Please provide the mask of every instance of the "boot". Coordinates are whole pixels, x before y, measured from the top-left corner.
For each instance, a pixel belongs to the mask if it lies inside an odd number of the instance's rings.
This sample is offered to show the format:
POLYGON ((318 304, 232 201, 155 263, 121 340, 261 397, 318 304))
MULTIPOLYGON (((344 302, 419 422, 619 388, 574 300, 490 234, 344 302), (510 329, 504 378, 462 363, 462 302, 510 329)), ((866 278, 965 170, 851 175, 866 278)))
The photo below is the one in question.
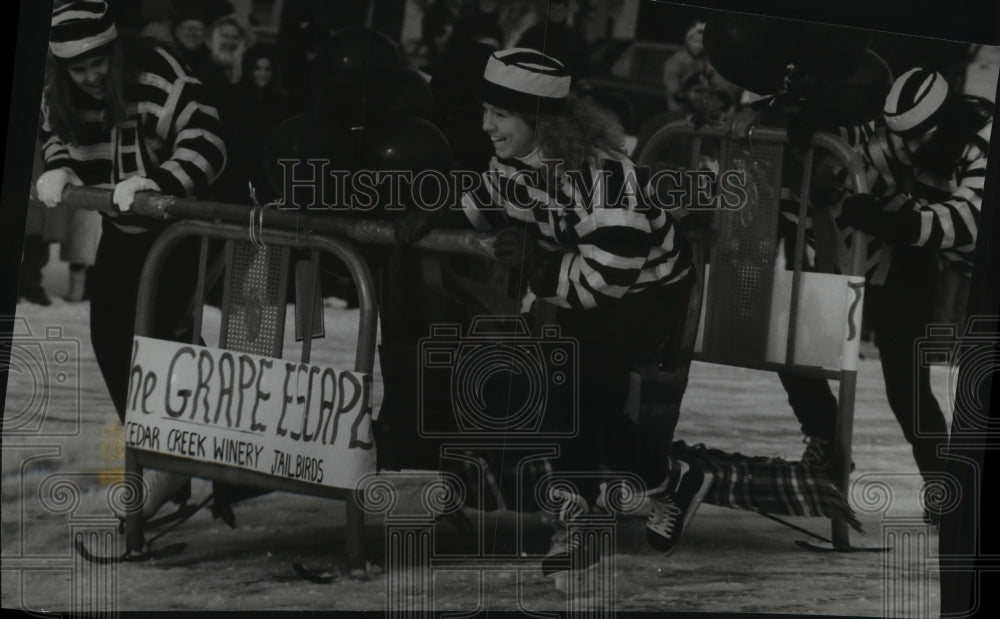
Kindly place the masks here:
POLYGON ((543 575, 550 579, 558 591, 565 596, 574 592, 584 594, 589 581, 586 574, 600 562, 600 548, 593 536, 588 534, 585 528, 578 526, 580 519, 591 511, 585 499, 575 494, 566 493, 563 497, 563 505, 559 513, 550 521, 555 529, 550 548, 540 565, 543 575))
POLYGON ((163 505, 169 501, 179 504, 183 504, 191 497, 190 477, 175 474, 163 471, 153 470, 147 476, 149 491, 145 499, 143 509, 143 518, 147 520, 152 519, 163 505))

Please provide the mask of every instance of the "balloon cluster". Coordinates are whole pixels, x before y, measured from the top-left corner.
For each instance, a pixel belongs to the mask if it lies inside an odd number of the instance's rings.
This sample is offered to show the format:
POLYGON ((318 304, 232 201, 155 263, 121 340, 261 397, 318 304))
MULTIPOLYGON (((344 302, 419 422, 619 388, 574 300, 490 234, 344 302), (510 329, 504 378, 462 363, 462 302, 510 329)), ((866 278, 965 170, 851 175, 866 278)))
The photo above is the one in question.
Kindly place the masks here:
POLYGON ((288 188, 287 174, 295 165, 297 179, 310 179, 316 172, 339 178, 339 186, 323 194, 323 204, 340 214, 359 213, 365 216, 383 216, 402 208, 412 208, 414 198, 405 174, 433 170, 446 173, 452 162, 452 152, 447 139, 431 120, 435 110, 432 92, 422 74, 404 64, 394 43, 383 34, 369 28, 348 28, 334 33, 320 49, 313 69, 311 102, 313 111, 289 118, 274 130, 266 150, 267 177, 272 190, 283 196, 288 188), (376 178, 375 188, 368 187, 365 200, 356 200, 356 179, 361 173, 369 184, 376 178), (352 209, 355 202, 366 204, 363 209, 352 209), (373 188, 378 200, 371 200, 373 188))
POLYGON ((707 24, 704 36, 705 48, 712 66, 725 79, 752 92, 763 95, 780 95, 789 100, 797 100, 810 115, 819 116, 835 124, 859 124, 873 119, 879 114, 892 83, 891 72, 883 60, 869 49, 871 32, 815 23, 791 21, 753 15, 716 11, 707 24))

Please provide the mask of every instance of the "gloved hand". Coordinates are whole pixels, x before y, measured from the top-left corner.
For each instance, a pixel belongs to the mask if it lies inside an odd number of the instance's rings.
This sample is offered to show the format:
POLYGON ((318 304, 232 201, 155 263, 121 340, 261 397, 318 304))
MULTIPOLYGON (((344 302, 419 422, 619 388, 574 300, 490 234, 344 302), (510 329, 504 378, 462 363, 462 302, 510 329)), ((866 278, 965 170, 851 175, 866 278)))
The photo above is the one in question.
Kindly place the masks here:
POLYGON ((843 203, 837 223, 841 227, 850 227, 864 232, 890 245, 909 245, 915 243, 919 236, 919 218, 911 211, 888 212, 883 209, 871 194, 859 194, 846 199, 843 203))
POLYGON ((759 124, 763 113, 748 107, 741 110, 732 116, 729 125, 729 133, 733 139, 743 139, 748 137, 752 129, 759 124))
POLYGON ((59 168, 47 171, 40 175, 36 182, 37 197, 41 201, 48 207, 56 207, 61 201, 64 188, 68 185, 77 186, 82 186, 83 182, 79 178, 70 168, 59 168))
POLYGON ((497 261, 515 270, 523 271, 526 266, 530 269, 533 264, 537 245, 535 241, 527 236, 523 229, 516 227, 510 226, 504 228, 497 233, 493 247, 497 261))
POLYGON ((135 198, 135 194, 140 191, 160 191, 159 185, 147 177, 139 176, 134 176, 118 183, 114 189, 113 196, 113 202, 122 212, 126 212, 130 211, 135 198))

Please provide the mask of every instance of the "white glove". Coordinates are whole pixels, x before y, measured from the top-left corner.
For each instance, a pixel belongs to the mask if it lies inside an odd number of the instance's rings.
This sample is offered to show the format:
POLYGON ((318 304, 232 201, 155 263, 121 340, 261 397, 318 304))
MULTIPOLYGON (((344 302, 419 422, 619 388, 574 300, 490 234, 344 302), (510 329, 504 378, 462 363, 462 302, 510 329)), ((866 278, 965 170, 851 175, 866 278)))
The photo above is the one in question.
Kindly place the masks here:
POLYGON ((147 177, 139 176, 133 176, 117 184, 113 193, 113 201, 122 213, 130 211, 135 198, 135 194, 140 191, 154 191, 159 192, 160 188, 157 183, 147 177))
POLYGON ((79 186, 84 184, 70 168, 60 168, 47 171, 40 175, 36 182, 37 197, 41 201, 48 207, 56 207, 61 201, 64 188, 68 185, 79 186))

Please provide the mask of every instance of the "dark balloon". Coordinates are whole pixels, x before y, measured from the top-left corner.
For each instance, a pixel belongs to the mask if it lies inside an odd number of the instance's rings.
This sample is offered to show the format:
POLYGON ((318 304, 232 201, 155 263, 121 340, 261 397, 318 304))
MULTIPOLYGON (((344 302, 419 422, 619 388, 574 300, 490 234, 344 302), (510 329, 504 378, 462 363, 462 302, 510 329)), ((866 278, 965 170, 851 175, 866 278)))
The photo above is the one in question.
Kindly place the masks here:
POLYGON ((833 81, 841 81, 849 79, 854 75, 864 58, 873 37, 869 31, 809 22, 787 22, 788 37, 795 42, 791 60, 812 78, 833 81))
POLYGON ((433 118, 435 101, 429 84, 417 70, 405 66, 397 73, 395 93, 389 103, 386 118, 398 117, 408 115, 413 115, 428 119, 433 118))
POLYGON ((791 59, 791 46, 787 38, 782 36, 776 20, 754 15, 716 11, 708 21, 703 37, 705 49, 712 67, 727 81, 758 94, 774 94, 782 88, 787 66, 791 59))
POLYGON ((887 64, 875 52, 867 51, 863 56, 852 75, 840 82, 817 82, 814 90, 807 98, 807 107, 812 114, 821 118, 830 126, 843 126, 863 124, 877 118, 882 112, 886 98, 893 82, 893 77, 887 64))
POLYGON ((309 113, 294 116, 279 124, 272 133, 265 147, 265 157, 264 166, 267 178, 272 190, 280 196, 285 196, 285 174, 295 174, 295 179, 310 178, 313 174, 314 167, 307 167, 310 159, 327 162, 328 169, 344 168, 350 165, 353 154, 350 150, 342 132, 326 119, 309 113), (281 160, 288 162, 282 166, 281 160))
POLYGON ((797 80, 810 81, 842 82, 854 76, 865 59, 872 35, 867 31, 813 23, 809 23, 744 14, 715 11, 706 26, 704 41, 709 60, 717 72, 728 81, 758 94, 775 94, 784 88, 789 65, 794 65, 798 71, 797 80))
POLYGON ((412 171, 431 170, 446 171, 450 169, 452 161, 452 153, 450 145, 442 132, 432 122, 416 117, 407 117, 390 121, 368 129, 365 136, 361 159, 361 166, 376 170, 403 170, 412 171))
POLYGON ((336 32, 320 48, 314 68, 313 85, 314 112, 344 127, 366 127, 389 108, 398 90, 399 73, 402 67, 402 61, 395 45, 388 37, 372 29, 350 28, 336 32))
POLYGON ((445 173, 450 170, 453 162, 452 149, 444 134, 432 123, 417 117, 405 117, 369 128, 365 133, 361 148, 360 163, 362 169, 401 173, 392 177, 382 174, 377 189, 379 208, 371 213, 376 216, 397 214, 402 210, 411 209, 418 204, 425 208, 445 208, 451 199, 449 179, 443 174, 432 174, 431 171, 445 173))

